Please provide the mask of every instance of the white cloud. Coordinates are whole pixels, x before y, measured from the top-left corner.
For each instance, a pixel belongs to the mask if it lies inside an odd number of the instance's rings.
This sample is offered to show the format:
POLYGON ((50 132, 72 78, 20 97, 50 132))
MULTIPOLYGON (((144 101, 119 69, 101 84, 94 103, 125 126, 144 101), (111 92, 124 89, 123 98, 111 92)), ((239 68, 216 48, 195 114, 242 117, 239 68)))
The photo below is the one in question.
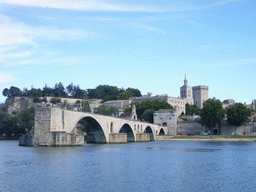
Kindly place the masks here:
POLYGON ((8 83, 16 81, 16 80, 12 75, 3 73, 4 72, 0 72, 0 83, 8 83))
POLYGON ((90 11, 147 11, 151 12, 160 11, 156 9, 155 8, 155 7, 148 5, 144 5, 142 6, 137 4, 137 5, 130 6, 127 4, 123 5, 111 3, 108 3, 104 1, 97 1, 95 0, 91 1, 71 0, 56 0, 52 1, 46 0, 2 0, 3 3, 16 5, 34 7, 48 8, 61 9, 81 10, 90 11))
POLYGON ((42 26, 36 27, 32 27, 24 23, 16 21, 11 18, 4 15, 0 15, 0 52, 1 66, 16 66, 20 64, 25 64, 24 62, 20 62, 19 59, 25 60, 30 58, 32 56, 38 56, 37 54, 41 55, 45 52, 42 49, 43 44, 37 42, 43 39, 50 41, 54 40, 56 41, 63 40, 67 40, 82 39, 88 36, 93 36, 94 33, 80 29, 60 29, 56 27, 46 27, 42 26))
POLYGON ((73 10, 92 11, 115 11, 138 12, 172 12, 190 10, 194 10, 200 8, 207 8, 215 6, 219 6, 235 2, 242 1, 240 0, 227 0, 215 1, 215 3, 210 3, 206 1, 199 1, 199 3, 192 2, 188 2, 187 0, 174 1, 168 2, 164 5, 160 2, 156 1, 156 2, 152 4, 142 3, 140 5, 139 1, 134 1, 133 3, 129 3, 124 1, 114 1, 119 3, 113 3, 113 1, 101 0, 86 1, 76 0, 50 0, 52 1, 46 0, 0 0, 1 3, 16 5, 20 6, 37 7, 42 8, 65 9, 73 10))

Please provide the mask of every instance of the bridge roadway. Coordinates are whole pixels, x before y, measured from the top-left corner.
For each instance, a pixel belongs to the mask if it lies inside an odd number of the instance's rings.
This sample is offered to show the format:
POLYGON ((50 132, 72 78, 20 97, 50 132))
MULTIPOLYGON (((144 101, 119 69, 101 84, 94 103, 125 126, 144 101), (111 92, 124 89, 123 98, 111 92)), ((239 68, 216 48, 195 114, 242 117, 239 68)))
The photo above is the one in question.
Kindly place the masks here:
POLYGON ((77 128, 78 122, 83 119, 90 125, 91 131, 87 135, 87 142, 100 143, 123 143, 127 142, 150 141, 156 140, 156 135, 162 134, 166 135, 167 131, 167 127, 157 125, 133 120, 129 120, 120 118, 102 115, 94 113, 83 112, 77 111, 65 110, 58 108, 54 108, 38 107, 35 111, 35 123, 34 130, 28 134, 23 136, 20 140, 20 145, 43 146, 51 146, 74 145, 84 145, 84 138, 77 128))

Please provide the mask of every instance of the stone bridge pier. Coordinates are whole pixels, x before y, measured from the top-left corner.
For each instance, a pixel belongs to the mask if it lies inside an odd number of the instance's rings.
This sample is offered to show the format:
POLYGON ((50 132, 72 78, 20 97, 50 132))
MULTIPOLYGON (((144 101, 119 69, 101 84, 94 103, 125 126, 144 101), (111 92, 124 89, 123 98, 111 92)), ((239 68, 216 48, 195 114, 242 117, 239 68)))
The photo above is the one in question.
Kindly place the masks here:
POLYGON ((87 133, 87 143, 118 143, 150 141, 156 140, 156 135, 167 133, 167 127, 165 127, 135 120, 130 120, 113 117, 91 113, 76 111, 65 110, 58 108, 51 108, 37 107, 35 111, 35 122, 34 129, 20 138, 19 145, 38 146, 80 146, 84 145, 84 136, 78 126, 81 119, 85 120, 90 127, 90 129, 87 133))

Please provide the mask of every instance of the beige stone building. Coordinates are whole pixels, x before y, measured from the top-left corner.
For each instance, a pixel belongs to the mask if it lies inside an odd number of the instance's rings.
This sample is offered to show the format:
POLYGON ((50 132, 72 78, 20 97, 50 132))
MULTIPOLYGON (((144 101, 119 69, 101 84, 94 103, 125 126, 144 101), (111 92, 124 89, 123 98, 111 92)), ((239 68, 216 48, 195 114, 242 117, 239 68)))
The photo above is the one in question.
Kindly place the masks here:
POLYGON ((133 101, 130 100, 109 100, 111 101, 107 101, 102 104, 108 107, 113 107, 117 109, 125 109, 130 107, 130 103, 133 101))
POLYGON ((197 105, 198 108, 201 109, 203 108, 203 102, 207 100, 208 100, 209 96, 208 95, 208 91, 209 87, 208 86, 204 86, 200 85, 201 86, 196 86, 192 87, 193 93, 194 104, 197 105))
POLYGON ((158 125, 167 127, 167 135, 176 135, 177 125, 177 114, 175 110, 171 109, 161 109, 159 110, 154 112, 153 117, 153 122, 158 125))
POLYGON ((175 108, 177 112, 178 116, 181 115, 182 112, 185 113, 185 107, 186 103, 190 104, 191 105, 196 104, 201 110, 203 106, 203 102, 207 100, 208 98, 208 91, 209 87, 207 86, 197 86, 192 88, 188 86, 188 82, 185 74, 184 86, 180 87, 180 97, 169 97, 167 94, 152 96, 152 93, 148 93, 147 95, 140 97, 133 97, 129 99, 133 102, 140 102, 148 100, 155 100, 157 99, 161 101, 163 100, 167 102, 175 108), (193 93, 192 95, 192 91, 193 89, 193 93))

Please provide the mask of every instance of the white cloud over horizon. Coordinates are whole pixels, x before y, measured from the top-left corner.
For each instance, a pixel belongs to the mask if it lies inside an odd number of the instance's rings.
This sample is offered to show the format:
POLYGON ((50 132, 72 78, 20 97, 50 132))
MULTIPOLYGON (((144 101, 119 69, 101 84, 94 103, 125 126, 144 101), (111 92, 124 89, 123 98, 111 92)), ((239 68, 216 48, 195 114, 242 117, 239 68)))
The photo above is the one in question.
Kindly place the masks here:
POLYGON ((19 6, 36 7, 40 8, 63 9, 71 10, 86 11, 111 11, 134 12, 166 12, 183 11, 192 10, 200 8, 207 8, 216 6, 220 6, 235 2, 242 1, 244 0, 223 0, 219 1, 215 0, 213 3, 207 2, 192 3, 185 0, 176 2, 169 2, 169 6, 160 6, 161 2, 157 1, 155 3, 149 2, 147 4, 143 4, 135 0, 133 4, 132 1, 124 2, 126 1, 115 1, 115 3, 112 1, 96 0, 92 1, 70 0, 57 0, 53 1, 45 0, 25 0, 27 1, 21 0, 0 0, 3 4, 9 4, 19 6))
POLYGON ((155 9, 155 7, 149 5, 145 5, 141 6, 141 5, 130 6, 127 4, 122 5, 120 4, 109 3, 104 1, 86 1, 72 0, 74 1, 66 0, 54 0, 56 1, 40 0, 35 1, 33 0, 25 0, 27 1, 21 0, 14 0, 16 1, 10 0, 3 0, 2 2, 6 4, 18 5, 22 6, 35 7, 45 8, 62 9, 80 10, 89 11, 142 11, 157 12, 160 10, 155 9))
MULTIPOLYGON (((94 33, 77 28, 78 29, 62 29, 55 26, 51 27, 40 26, 34 27, 22 22, 17 21, 12 18, 2 14, 0 14, 0 58, 2 61, 0 66, 6 66, 11 67, 20 65, 29 64, 29 62, 19 61, 19 59, 25 60, 32 56, 42 55, 45 51, 43 51, 41 43, 37 43, 43 39, 47 42, 48 41, 64 41, 87 38, 89 36, 94 36, 94 33)), ((45 62, 38 62, 43 64, 45 62)))
POLYGON ((5 73, 5 72, 0 71, 0 83, 8 83, 17 81, 16 78, 13 77, 13 75, 5 73))

